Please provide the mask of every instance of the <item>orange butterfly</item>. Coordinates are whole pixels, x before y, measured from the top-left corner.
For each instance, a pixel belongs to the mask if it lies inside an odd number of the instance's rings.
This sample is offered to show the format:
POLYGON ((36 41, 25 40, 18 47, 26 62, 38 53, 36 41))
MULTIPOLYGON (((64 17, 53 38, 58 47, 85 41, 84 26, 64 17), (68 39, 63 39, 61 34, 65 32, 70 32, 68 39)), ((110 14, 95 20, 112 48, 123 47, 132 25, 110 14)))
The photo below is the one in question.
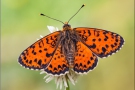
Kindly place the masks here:
MULTIPOLYGON (((71 27, 68 23, 64 23, 63 30, 61 31, 57 31, 46 36, 37 41, 21 53, 21 54, 18 60, 21 65, 27 68, 36 70, 40 70, 42 69, 49 74, 57 76, 62 75, 66 75, 64 74, 69 73, 70 68, 71 69, 77 73, 81 74, 86 73, 96 67, 98 61, 98 57, 102 58, 105 57, 112 55, 112 54, 117 52, 122 46, 124 42, 124 39, 119 35, 113 32, 112 32, 105 30, 94 28, 81 27, 75 28, 71 28, 71 27)), ((42 14, 40 15, 44 15, 45 16, 46 15, 42 14)), ((75 16, 78 12, 77 13, 73 16, 75 16)), ((81 7, 82 8, 84 5, 81 7)))

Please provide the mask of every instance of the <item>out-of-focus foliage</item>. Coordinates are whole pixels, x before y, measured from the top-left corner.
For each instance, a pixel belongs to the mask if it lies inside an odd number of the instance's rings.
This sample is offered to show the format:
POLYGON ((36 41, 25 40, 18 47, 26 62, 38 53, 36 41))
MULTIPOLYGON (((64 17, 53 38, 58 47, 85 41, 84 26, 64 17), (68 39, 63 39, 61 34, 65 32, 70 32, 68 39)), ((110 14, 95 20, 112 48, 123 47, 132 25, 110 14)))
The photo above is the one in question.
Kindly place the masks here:
POLYGON ((44 75, 40 75, 39 72, 28 70, 23 68, 18 64, 17 59, 21 52, 37 40, 35 39, 39 37, 40 34, 45 35, 49 34, 47 27, 47 25, 51 25, 62 29, 63 24, 45 17, 41 16, 38 14, 43 13, 51 17, 55 18, 64 22, 68 20, 80 7, 84 2, 86 5, 69 23, 73 27, 87 27, 100 28, 112 31, 118 33, 123 36, 126 42, 123 48, 116 54, 108 58, 102 60, 100 59, 97 67, 86 75, 80 76, 77 83, 74 87, 71 83, 70 86, 70 90, 133 90, 134 84, 134 38, 134 9, 133 4, 134 6, 134 0, 76 0, 1 0, 1 30, 2 34, 1 39, 1 90, 54 90, 57 88, 53 80, 49 83, 45 83, 43 79, 44 75))

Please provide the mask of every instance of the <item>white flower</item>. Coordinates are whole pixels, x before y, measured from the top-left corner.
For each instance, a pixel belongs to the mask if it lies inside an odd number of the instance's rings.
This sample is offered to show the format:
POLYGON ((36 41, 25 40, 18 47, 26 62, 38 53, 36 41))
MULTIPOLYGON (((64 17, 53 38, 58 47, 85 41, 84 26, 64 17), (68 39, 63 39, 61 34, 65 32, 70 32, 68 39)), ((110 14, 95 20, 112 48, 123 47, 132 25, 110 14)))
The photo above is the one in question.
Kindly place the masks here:
MULTIPOLYGON (((68 72, 67 74, 58 76, 59 75, 55 76, 57 75, 52 75, 48 74, 43 78, 47 80, 44 81, 47 83, 51 81, 53 79, 55 79, 55 82, 57 86, 57 88, 60 87, 60 90, 62 89, 62 85, 63 85, 65 90, 66 90, 66 89, 68 86, 68 79, 74 86, 77 81, 77 77, 78 79, 79 74, 76 74, 73 70, 69 70, 69 74, 68 72)), ((46 73, 43 69, 40 74, 46 73)))
POLYGON ((59 30, 57 29, 59 28, 51 26, 47 26, 47 27, 50 31, 52 33, 59 30))
MULTIPOLYGON (((57 89, 59 86, 61 90, 62 89, 62 85, 63 85, 65 90, 66 90, 66 89, 68 86, 68 79, 74 86, 77 81, 77 77, 80 75, 74 72, 74 71, 70 69, 69 72, 64 75, 59 75, 55 76, 57 75, 53 75, 47 74, 43 69, 40 74, 42 74, 46 73, 46 76, 43 78, 47 80, 44 81, 47 83, 51 81, 53 79, 55 79, 55 82, 57 86, 57 89)), ((47 26, 51 33, 56 32, 54 31, 58 31, 58 30, 57 26, 56 28, 52 26, 47 26)), ((41 34, 40 37, 42 38, 41 34)))
MULTIPOLYGON (((52 34, 54 32, 59 30, 57 29, 59 28, 51 26, 47 26, 47 27, 52 34)), ((42 34, 41 36, 40 34, 40 38, 43 38, 42 34)), ((38 38, 37 40, 39 40, 38 38)))

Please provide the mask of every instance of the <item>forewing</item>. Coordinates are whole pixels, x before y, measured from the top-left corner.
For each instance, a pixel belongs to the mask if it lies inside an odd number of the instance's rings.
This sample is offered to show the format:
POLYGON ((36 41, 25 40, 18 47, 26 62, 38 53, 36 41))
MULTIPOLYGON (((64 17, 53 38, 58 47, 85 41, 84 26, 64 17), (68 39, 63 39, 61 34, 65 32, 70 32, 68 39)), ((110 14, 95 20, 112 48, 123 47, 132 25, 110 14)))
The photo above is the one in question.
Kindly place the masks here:
POLYGON ((50 61, 53 56, 55 50, 57 46, 58 38, 60 31, 56 31, 58 32, 55 32, 44 37, 37 41, 21 53, 21 54, 18 59, 18 62, 23 66, 26 68, 33 69, 40 69, 38 70, 45 68, 46 68, 46 67, 50 61))
POLYGON ((98 56, 102 58, 102 57, 106 57, 110 55, 111 55, 119 50, 122 46, 124 42, 124 39, 119 35, 115 33, 108 31, 100 29, 92 28, 74 28, 74 29, 79 36, 82 42, 88 46, 88 48, 98 56))
POLYGON ((93 67, 96 67, 98 60, 97 56, 93 54, 91 50, 85 45, 81 42, 79 40, 79 43, 78 41, 76 46, 77 48, 75 56, 74 65, 74 66, 73 70, 77 73, 82 74, 82 73, 86 73, 91 70, 95 68, 93 67))

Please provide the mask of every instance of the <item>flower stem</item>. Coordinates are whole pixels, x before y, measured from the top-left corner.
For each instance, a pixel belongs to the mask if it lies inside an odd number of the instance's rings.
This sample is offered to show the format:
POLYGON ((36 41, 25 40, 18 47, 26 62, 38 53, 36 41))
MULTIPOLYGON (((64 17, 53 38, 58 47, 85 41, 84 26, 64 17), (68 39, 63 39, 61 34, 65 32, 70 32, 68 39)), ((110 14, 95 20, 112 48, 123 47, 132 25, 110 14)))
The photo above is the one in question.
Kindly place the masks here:
POLYGON ((66 90, 70 90, 69 84, 67 79, 66 78, 68 87, 67 86, 66 90))
POLYGON ((66 89, 66 90, 70 90, 69 82, 68 81, 68 76, 66 74, 66 80, 68 88, 67 86, 66 89))

